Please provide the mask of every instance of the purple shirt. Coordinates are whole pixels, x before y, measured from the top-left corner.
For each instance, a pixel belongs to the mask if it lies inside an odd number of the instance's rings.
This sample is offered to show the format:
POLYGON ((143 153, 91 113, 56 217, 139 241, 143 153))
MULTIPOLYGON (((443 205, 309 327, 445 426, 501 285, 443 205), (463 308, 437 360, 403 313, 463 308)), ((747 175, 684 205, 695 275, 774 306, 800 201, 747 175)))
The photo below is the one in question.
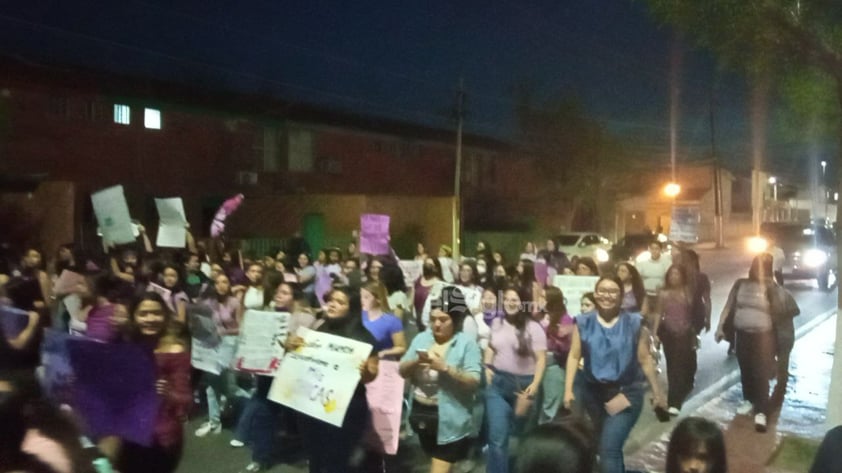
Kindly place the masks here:
POLYGON ((107 342, 116 342, 119 338, 119 334, 111 320, 114 313, 114 306, 110 304, 100 306, 95 305, 90 309, 86 323, 87 325, 85 335, 90 338, 100 341, 107 342))
POLYGON ((393 348, 394 344, 392 339, 392 335, 403 331, 403 326, 401 321, 394 315, 386 313, 382 314, 379 318, 373 321, 368 318, 368 312, 363 310, 362 317, 363 326, 373 335, 376 340, 374 351, 377 352, 388 349, 393 348))
POLYGON ((508 322, 505 318, 494 319, 491 328, 491 336, 489 345, 495 352, 493 363, 494 369, 517 375, 535 375, 536 353, 547 349, 547 339, 544 330, 539 323, 532 320, 527 321, 523 334, 530 352, 528 356, 520 356, 517 352, 519 344, 517 331, 516 327, 508 322))

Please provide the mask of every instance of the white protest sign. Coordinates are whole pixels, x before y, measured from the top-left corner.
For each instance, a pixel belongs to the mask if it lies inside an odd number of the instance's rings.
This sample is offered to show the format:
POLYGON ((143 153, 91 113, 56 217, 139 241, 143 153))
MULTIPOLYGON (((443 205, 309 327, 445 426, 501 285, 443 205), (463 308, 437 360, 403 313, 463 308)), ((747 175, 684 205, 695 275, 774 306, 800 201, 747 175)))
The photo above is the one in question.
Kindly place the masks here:
POLYGON ((380 360, 378 370, 378 376, 372 381, 366 385, 366 393, 372 417, 373 430, 376 438, 370 440, 378 450, 390 455, 396 455, 398 448, 405 380, 399 374, 399 361, 380 360))
POLYGON ((220 345, 210 346, 203 343, 195 338, 192 338, 191 349, 191 366, 199 370, 214 374, 220 374, 222 370, 219 362, 220 356, 220 345))
POLYGON ((404 282, 407 288, 412 288, 417 280, 422 276, 423 270, 423 261, 419 260, 399 260, 398 264, 404 276, 404 282))
POLYGON ((553 279, 553 286, 560 288, 566 301, 566 305, 570 313, 578 313, 578 309, 582 296, 586 293, 593 292, 597 281, 599 280, 599 276, 556 275, 553 279))
POLYGON ((338 427, 341 427, 353 395, 361 378, 360 366, 370 355, 373 346, 358 341, 301 327, 296 333, 304 339, 305 345, 293 352, 287 352, 268 394, 268 399, 338 427))
POLYGON ((274 375, 279 367, 284 354, 284 344, 287 338, 291 314, 287 312, 278 312, 247 310, 244 315, 244 320, 240 330, 238 346, 234 364, 237 371, 244 371, 264 375, 274 375))
POLYGON ((91 198, 98 225, 105 241, 115 244, 133 243, 136 237, 133 228, 122 185, 118 185, 93 193, 91 198))
POLYGON ((187 222, 182 200, 179 196, 178 198, 154 199, 159 216, 159 227, 156 242, 157 247, 184 248, 186 245, 186 226, 187 222))

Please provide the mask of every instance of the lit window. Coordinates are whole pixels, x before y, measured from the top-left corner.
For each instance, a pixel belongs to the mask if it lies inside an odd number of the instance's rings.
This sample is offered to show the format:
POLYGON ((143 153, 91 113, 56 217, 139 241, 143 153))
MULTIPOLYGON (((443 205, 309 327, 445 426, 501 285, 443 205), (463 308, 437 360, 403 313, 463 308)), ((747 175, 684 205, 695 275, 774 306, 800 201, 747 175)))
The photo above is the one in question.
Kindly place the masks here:
POLYGON ((114 122, 119 124, 128 125, 130 124, 130 108, 128 105, 114 104, 114 122))
POLYGON ((161 114, 160 110, 148 108, 145 108, 144 117, 144 122, 145 128, 150 129, 161 129, 161 114))

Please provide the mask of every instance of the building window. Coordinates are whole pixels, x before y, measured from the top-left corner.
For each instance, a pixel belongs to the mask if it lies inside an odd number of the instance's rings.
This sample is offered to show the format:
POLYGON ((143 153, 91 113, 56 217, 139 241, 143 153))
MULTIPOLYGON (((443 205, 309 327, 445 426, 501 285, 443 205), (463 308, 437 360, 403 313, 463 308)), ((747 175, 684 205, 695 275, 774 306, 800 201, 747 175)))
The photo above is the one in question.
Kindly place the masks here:
POLYGON ((130 125, 130 118, 131 110, 129 106, 120 104, 114 104, 114 123, 125 125, 130 125))
POLYGON ((161 114, 160 110, 149 108, 144 108, 144 122, 145 128, 150 129, 161 129, 161 114))
POLYGON ((275 127, 268 126, 264 126, 262 136, 262 146, 258 147, 263 163, 263 170, 266 172, 278 172, 280 169, 280 158, 278 150, 278 133, 275 127))
POLYGON ((311 132, 307 130, 294 129, 290 129, 288 137, 288 167, 289 171, 300 172, 312 172, 314 163, 313 148, 313 137, 311 132))

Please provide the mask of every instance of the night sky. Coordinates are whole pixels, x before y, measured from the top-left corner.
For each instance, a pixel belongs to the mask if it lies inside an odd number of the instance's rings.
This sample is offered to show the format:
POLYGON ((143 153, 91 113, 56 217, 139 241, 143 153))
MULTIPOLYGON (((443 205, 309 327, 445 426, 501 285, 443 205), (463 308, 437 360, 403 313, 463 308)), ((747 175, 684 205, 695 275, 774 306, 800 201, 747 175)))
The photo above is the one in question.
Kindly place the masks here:
MULTIPOLYGON (((464 78, 468 101, 467 131, 504 138, 514 137, 512 86, 527 81, 544 102, 567 94, 578 98, 590 114, 618 136, 633 142, 638 151, 664 160, 668 153, 669 113, 669 55, 672 33, 651 20, 643 0, 494 0, 356 1, 316 0, 293 2, 277 0, 229 1, 197 1, 124 0, 119 2, 5 1, 0 4, 0 51, 26 58, 74 64, 187 83, 209 88, 272 94, 284 98, 441 127, 453 127, 451 113, 460 76, 464 78)), ((745 87, 740 77, 719 72, 713 58, 688 46, 683 59, 680 134, 680 152, 696 159, 710 154, 709 106, 711 90, 715 90, 717 133, 721 154, 736 162, 748 161, 745 87)))

